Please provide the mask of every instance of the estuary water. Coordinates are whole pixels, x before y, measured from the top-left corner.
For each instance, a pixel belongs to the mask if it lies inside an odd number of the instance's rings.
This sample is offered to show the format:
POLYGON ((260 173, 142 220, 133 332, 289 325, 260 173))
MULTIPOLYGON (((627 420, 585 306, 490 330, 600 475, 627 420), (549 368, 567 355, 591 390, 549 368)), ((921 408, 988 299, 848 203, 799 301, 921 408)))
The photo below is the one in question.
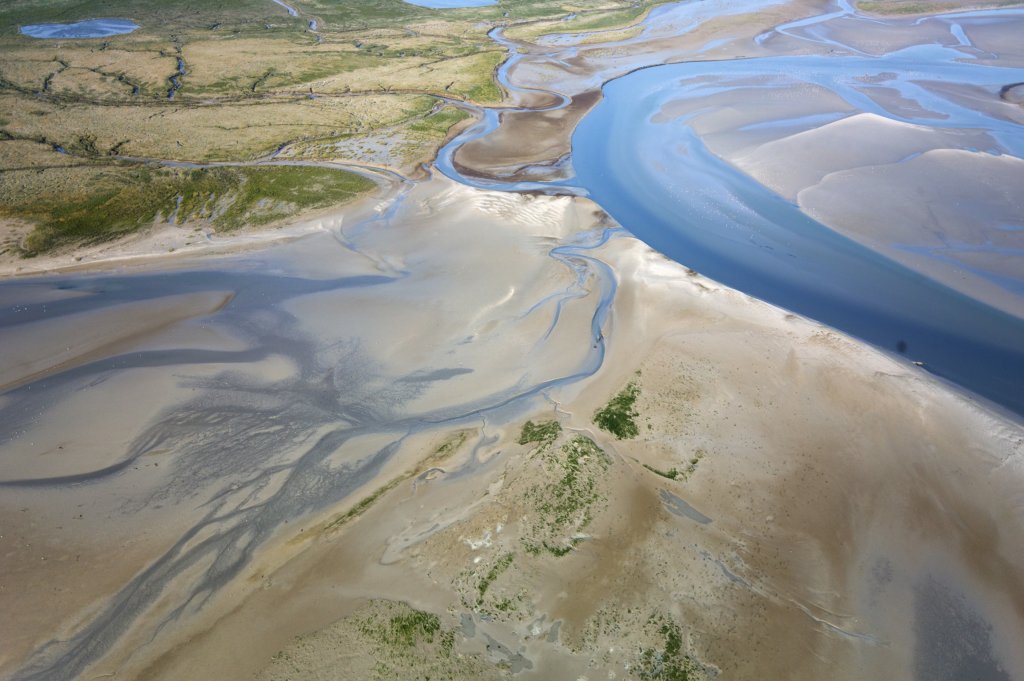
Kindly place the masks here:
POLYGON ((841 235, 805 215, 795 206, 708 151, 685 117, 668 120, 657 117, 667 103, 690 97, 703 97, 742 82, 760 82, 767 88, 781 80, 799 80, 824 86, 861 109, 892 117, 854 87, 854 78, 889 72, 905 75, 892 81, 904 94, 941 111, 944 118, 929 125, 985 129, 1011 154, 1024 157, 1024 136, 1017 125, 941 99, 915 83, 926 78, 969 82, 997 90, 1003 83, 1024 81, 1024 70, 981 65, 958 60, 964 55, 950 48, 929 45, 874 58, 843 54, 828 57, 806 56, 668 65, 639 71, 607 84, 602 102, 577 127, 571 144, 577 184, 629 231, 669 257, 733 288, 825 323, 891 351, 902 351, 935 373, 1021 414, 1024 409, 1024 320, 995 309, 933 281, 841 235))
MULTIPOLYGON (((552 241, 547 253, 558 267, 531 271, 539 254, 522 250, 522 218, 537 208, 519 196, 487 197, 474 219, 423 229, 433 194, 399 178, 394 196, 365 221, 327 226, 322 233, 279 248, 195 261, 187 270, 57 276, 0 282, 0 333, 31 332, 66 360, 20 378, 0 393, 0 440, 7 462, 0 484, 8 495, 40 494, 33 504, 75 493, 112 501, 111 518, 166 504, 183 518, 181 535, 70 632, 62 632, 36 650, 14 679, 76 679, 152 612, 154 631, 185 617, 245 573, 258 549, 286 525, 337 505, 383 473, 400 446, 421 433, 467 427, 506 423, 548 398, 547 391, 592 377, 605 361, 605 333, 619 282, 597 251, 620 230, 603 228, 552 241), (120 323, 155 309, 171 294, 183 296, 177 329, 139 325, 151 338, 106 341, 85 322, 108 311, 120 323), (75 434, 76 456, 62 456, 65 434, 76 431, 66 414, 88 414, 88 428, 117 431, 117 445, 89 448, 88 437, 75 434), (505 330, 537 318, 543 322, 532 346, 505 330), (478 227, 485 215, 507 216, 509 239, 478 227), (162 407, 151 417, 120 413, 144 401, 162 407), (484 374, 475 390, 445 389, 446 384, 484 374), (508 356, 518 372, 512 382, 498 369, 508 356), (492 291, 504 266, 512 288, 492 291), (149 381, 153 387, 136 400, 130 390, 149 381), (481 317, 464 336, 466 312, 481 317), (555 343, 562 328, 571 342, 555 343), (444 305, 460 289, 458 305, 444 305)), ((949 78, 990 88, 1024 80, 1024 72, 969 59, 962 29, 952 44, 918 47, 872 58, 836 42, 837 53, 669 65, 636 71, 604 86, 604 99, 578 126, 572 139, 573 179, 556 182, 479 181, 461 176, 451 158, 459 146, 500 126, 498 110, 479 110, 482 120, 442 150, 434 167, 465 184, 503 190, 588 195, 634 235, 675 260, 733 287, 927 364, 932 371, 1019 413, 1024 413, 1024 322, 958 293, 834 232, 708 151, 687 115, 666 115, 666 105, 754 82, 768 89, 782 80, 814 82, 863 110, 889 116, 850 81, 889 72, 900 93, 943 115, 928 125, 987 130, 1003 154, 1024 154, 1019 128, 921 88, 921 80, 949 78)), ((817 26, 809 19, 776 29, 786 37, 817 26)), ((702 524, 708 517, 671 499, 674 511, 702 524)), ((497 77, 510 89, 509 69, 523 57, 514 50, 497 77)), ((452 193, 445 205, 458 205, 467 195, 452 193)), ((549 226, 541 225, 534 240, 549 239, 549 226)), ((551 108, 568 105, 569 97, 555 96, 551 108)))
MULTIPOLYGON (((647 66, 605 84, 602 101, 582 119, 572 136, 571 161, 575 176, 567 180, 505 182, 464 176, 452 161, 460 145, 485 136, 501 125, 495 111, 484 111, 482 120, 441 151, 436 165, 446 175, 479 188, 583 194, 595 200, 628 231, 675 261, 750 295, 814 319, 926 366, 931 372, 1017 413, 1024 413, 1024 320, 960 293, 842 235, 806 215, 799 208, 709 151, 686 115, 665 115, 674 103, 684 102, 701 115, 714 106, 701 101, 738 88, 762 90, 766 95, 802 83, 832 92, 854 109, 895 121, 954 131, 985 131, 994 147, 973 151, 1024 158, 1024 135, 1019 124, 983 107, 976 109, 930 85, 934 83, 964 83, 997 94, 1005 84, 1024 82, 1024 68, 1003 66, 970 43, 963 27, 1024 17, 1022 10, 964 12, 933 19, 948 31, 940 41, 870 55, 827 31, 826 22, 837 20, 870 22, 867 31, 899 27, 884 20, 860 17, 843 1, 837 11, 780 26, 756 38, 759 45, 774 35, 818 44, 819 53, 647 66), (894 114, 865 92, 865 83, 879 82, 913 104, 894 114)), ((498 30, 492 36, 514 55, 499 70, 498 79, 508 90, 531 91, 512 82, 509 73, 522 58, 498 30)), ((1024 297, 1024 263, 1017 281, 982 271, 976 273, 1024 297)), ((655 11, 648 23, 657 23, 662 15, 683 24, 690 2, 655 11)), ((809 122, 802 114, 762 124, 798 128, 809 122)), ((1009 248, 999 254, 1024 261, 1024 250, 1009 248)), ((576 53, 570 48, 546 56, 554 62, 576 53)), ((1024 230, 1024 215, 1007 230, 1024 230)), ((826 115, 823 123, 848 114, 826 115)))

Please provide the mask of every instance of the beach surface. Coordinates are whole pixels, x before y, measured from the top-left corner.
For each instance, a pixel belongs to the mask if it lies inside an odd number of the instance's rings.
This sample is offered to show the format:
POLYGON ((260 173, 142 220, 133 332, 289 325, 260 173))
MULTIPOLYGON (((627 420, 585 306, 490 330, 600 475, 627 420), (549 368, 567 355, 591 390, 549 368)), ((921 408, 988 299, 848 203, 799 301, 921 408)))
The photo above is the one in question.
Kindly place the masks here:
MULTIPOLYGON (((820 56, 823 41, 865 39, 847 12, 815 24, 800 21, 835 9, 824 3, 755 3, 726 10, 710 1, 657 8, 634 30, 526 42, 499 78, 508 94, 505 111, 477 112, 489 134, 467 127, 438 165, 464 183, 433 169, 415 180, 378 174, 378 189, 352 204, 276 230, 197 240, 173 230, 29 264, 0 283, 0 490, 0 660, 0 678, 91 679, 649 678, 1024 679, 1024 510, 1024 424, 1019 416, 945 382, 903 357, 728 287, 653 250, 572 186, 572 130, 600 104, 602 84, 646 63, 722 59, 820 56)), ((754 81, 667 102, 656 116, 688 120, 710 151, 834 229, 1013 317, 1020 315, 1014 231, 998 227, 1020 220, 1018 156, 998 129, 948 130, 884 118, 820 86, 775 82, 763 107, 754 81), (1001 248, 955 254, 978 271, 956 280, 924 250, 1002 236, 1001 248), (903 216, 898 229, 864 228, 881 213, 903 216), (920 202, 903 205, 899 188, 913 187, 920 202)), ((990 21, 957 20, 976 59, 1015 58, 1009 34, 990 21)), ((887 42, 857 47, 886 53, 922 36, 902 17, 886 24, 887 42)), ((908 112, 912 107, 879 82, 871 100, 908 112)), ((1014 122, 1007 99, 974 106, 1014 122)), ((926 30, 957 39, 947 19, 922 19, 926 30)))

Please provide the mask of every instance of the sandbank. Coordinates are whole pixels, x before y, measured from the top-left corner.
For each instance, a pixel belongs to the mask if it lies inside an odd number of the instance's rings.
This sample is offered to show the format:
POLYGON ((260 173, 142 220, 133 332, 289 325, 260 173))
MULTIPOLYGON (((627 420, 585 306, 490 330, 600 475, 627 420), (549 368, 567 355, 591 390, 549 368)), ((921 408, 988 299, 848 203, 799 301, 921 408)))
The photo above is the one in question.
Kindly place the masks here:
MULTIPOLYGON (((925 679, 949 659, 964 659, 992 679, 1024 676, 1024 542, 1019 535, 1024 426, 909 364, 821 325, 731 290, 667 259, 623 231, 588 199, 482 191, 435 176, 310 223, 271 247, 211 250, 201 259, 109 262, 96 270, 88 294, 64 293, 61 279, 17 278, 0 285, 0 300, 20 300, 33 315, 52 305, 39 327, 13 319, 0 332, 18 335, 19 387, 0 398, 0 417, 25 421, 0 441, 0 459, 17 463, 3 494, 0 611, 17 614, 0 624, 0 675, 22 678, 363 678, 396 651, 367 638, 368 624, 417 608, 452 633, 454 678, 625 678, 668 650, 667 630, 696 673, 729 678, 925 679), (594 443, 577 460, 594 494, 569 519, 548 519, 542 501, 578 436, 594 443), (637 388, 635 438, 620 439, 596 426, 593 414, 632 382, 637 388), (561 432, 549 444, 520 443, 525 421, 557 421, 561 432), (89 345, 63 350, 55 339, 72 326, 89 345), (536 551, 538 536, 560 542, 536 551)), ((521 74, 589 89, 628 62, 625 48, 597 53, 588 77, 522 61, 521 74)), ((799 198, 809 182, 824 196, 834 175, 856 185, 869 158, 851 154, 796 181, 780 171, 780 185, 799 198)), ((729 155, 772 144, 793 158, 803 154, 799 135, 846 128, 826 126, 747 136, 729 155)), ((928 174, 949 154, 992 171, 987 158, 970 151, 932 151, 932 135, 913 136, 909 150, 928 174)), ((810 12, 810 4, 777 5, 760 21, 734 18, 749 50, 754 33, 810 12)), ((513 135, 473 151, 481 174, 508 172, 499 162, 513 135)), ((556 143, 523 151, 524 165, 557 160, 565 151, 556 143)), ((683 44, 706 46, 709 36, 699 33, 657 44, 657 59, 683 44)), ((571 132, 568 117, 538 119, 538 130, 571 132)), ((526 116, 507 115, 523 136, 531 127, 526 116)), ((818 113, 836 112, 819 90, 818 113)))

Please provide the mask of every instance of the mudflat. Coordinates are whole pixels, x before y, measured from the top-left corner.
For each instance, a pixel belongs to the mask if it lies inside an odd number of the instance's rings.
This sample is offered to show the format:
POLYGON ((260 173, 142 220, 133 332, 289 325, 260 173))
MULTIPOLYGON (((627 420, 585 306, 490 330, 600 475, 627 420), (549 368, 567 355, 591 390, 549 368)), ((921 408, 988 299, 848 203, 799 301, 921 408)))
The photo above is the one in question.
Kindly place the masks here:
MULTIPOLYGON (((668 61, 739 63, 737 71, 670 81, 643 126, 687 124, 709 151, 826 224, 881 252, 917 240, 983 240, 1021 215, 1013 198, 1019 160, 999 123, 970 130, 927 124, 928 110, 896 76, 857 82, 873 105, 856 106, 838 85, 767 80, 755 71, 780 58, 818 59, 835 47, 886 54, 937 37, 986 63, 1015 59, 1007 32, 973 16, 868 20, 851 8, 799 3, 669 5, 625 16, 613 7, 506 28, 521 48, 495 75, 508 97, 498 110, 461 100, 367 131, 363 141, 323 137, 331 155, 407 129, 457 105, 469 118, 428 126, 438 162, 407 175, 399 165, 318 156, 313 167, 357 173, 373 182, 343 206, 306 207, 264 229, 186 239, 169 224, 121 241, 40 257, 33 274, 0 281, 0 529, 0 675, 14 679, 181 679, 555 678, 1024 679, 1024 545, 1020 496, 1024 442, 1022 418, 947 383, 901 356, 728 287, 655 251, 605 213, 600 195, 582 196, 571 133, 600 107, 604 81, 668 61), (900 229, 864 228, 874 210, 900 217, 900 229), (921 185, 920 204, 899 202, 900 189, 921 185)), ((964 252, 983 273, 958 289, 1012 313, 1020 299, 991 275, 1014 276, 1015 259, 964 252)), ((966 80, 924 88, 987 122, 1012 103, 997 93, 970 107, 966 80)), ((330 39, 330 20, 297 1, 274 10, 330 39)), ((920 253, 906 265, 943 282, 943 269, 919 267, 920 253)))

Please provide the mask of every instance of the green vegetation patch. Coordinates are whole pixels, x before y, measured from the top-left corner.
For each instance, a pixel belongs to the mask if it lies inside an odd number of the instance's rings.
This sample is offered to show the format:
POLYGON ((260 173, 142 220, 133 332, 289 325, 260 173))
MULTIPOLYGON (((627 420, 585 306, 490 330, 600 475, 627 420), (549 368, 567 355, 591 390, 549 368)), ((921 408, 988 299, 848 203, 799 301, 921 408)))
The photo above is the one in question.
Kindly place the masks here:
POLYGON ((610 463, 603 451, 591 440, 584 436, 577 436, 556 451, 545 453, 543 461, 552 481, 544 485, 537 485, 528 490, 526 495, 535 509, 523 519, 524 531, 522 541, 528 553, 538 555, 543 551, 558 557, 566 555, 583 540, 578 534, 589 525, 593 518, 593 506, 601 497, 601 480, 610 463))
POLYGON ((660 476, 673 480, 688 480, 690 476, 694 474, 700 461, 706 456, 706 451, 702 449, 698 449, 690 459, 682 470, 676 467, 672 467, 666 471, 661 470, 647 464, 643 464, 644 468, 660 476))
POLYGON ((658 475, 673 480, 680 478, 680 473, 677 468, 673 467, 666 471, 655 468, 647 464, 643 464, 644 468, 658 475))
POLYGON ((388 635, 387 640, 392 646, 410 648, 415 646, 420 642, 433 643, 437 634, 442 630, 439 618, 434 614, 416 610, 411 610, 408 612, 400 613, 391 617, 388 623, 387 630, 388 635))
POLYGON ((611 433, 618 439, 629 439, 634 438, 640 433, 635 418, 639 415, 635 408, 635 403, 641 392, 637 378, 631 382, 621 391, 604 407, 596 411, 593 418, 594 423, 602 429, 611 433))
POLYGON ((286 681, 298 679, 334 679, 340 681, 428 680, 471 681, 500 678, 499 670, 479 654, 455 651, 462 638, 456 626, 449 626, 438 616, 394 601, 374 600, 353 614, 317 631, 297 637, 292 643, 272 656, 268 665, 254 676, 255 681, 286 681))
POLYGON ((558 422, 553 420, 536 423, 529 419, 523 426, 518 442, 519 444, 524 445, 534 443, 538 444, 540 448, 545 448, 551 445, 557 438, 561 432, 561 427, 558 422))
POLYGON ((514 553, 507 553, 500 557, 484 576, 479 581, 477 587, 478 594, 477 601, 477 607, 483 604, 486 593, 495 580, 512 565, 514 558, 514 553))
POLYGON ((683 643, 681 629, 675 621, 662 616, 653 616, 648 622, 648 628, 655 629, 655 636, 660 639, 660 645, 653 647, 642 647, 638 663, 635 668, 640 679, 657 679, 667 681, 692 681, 705 676, 702 666, 691 656, 683 652, 683 643))
POLYGON ((482 561, 483 556, 477 556, 473 563, 456 577, 453 584, 460 595, 462 605, 469 610, 479 613, 486 618, 501 621, 511 621, 522 614, 521 607, 526 600, 526 592, 522 590, 513 594, 510 589, 517 579, 513 576, 503 579, 503 575, 510 574, 515 575, 516 565, 514 552, 497 550, 482 561))
POLYGON ((432 454, 420 462, 416 468, 392 479, 361 500, 354 506, 344 513, 334 518, 323 527, 323 532, 328 532, 343 526, 352 520, 359 517, 367 510, 380 498, 406 480, 453 455, 462 445, 468 437, 468 432, 464 430, 450 435, 432 454))
POLYGON ((501 103, 502 95, 495 78, 495 72, 497 68, 506 58, 506 52, 490 51, 478 54, 467 66, 467 75, 473 76, 470 82, 475 84, 455 92, 478 104, 492 104, 501 103))
POLYGON ((362 499, 349 510, 335 518, 326 525, 324 529, 326 531, 334 530, 357 518, 367 511, 378 499, 396 487, 402 482, 411 476, 404 475, 395 478, 378 488, 369 495, 362 499))
POLYGON ((413 123, 409 127, 410 133, 421 135, 431 140, 444 138, 453 126, 469 118, 469 114, 462 110, 448 106, 413 123))
POLYGON ((37 225, 21 246, 25 255, 35 255, 62 245, 94 243, 114 238, 161 221, 177 224, 206 223, 224 231, 247 225, 260 225, 293 216, 305 210, 341 204, 374 187, 373 181, 352 173, 324 168, 278 166, 254 167, 225 167, 187 170, 168 168, 113 166, 101 168, 94 167, 10 172, 0 175, 0 213, 37 225))

